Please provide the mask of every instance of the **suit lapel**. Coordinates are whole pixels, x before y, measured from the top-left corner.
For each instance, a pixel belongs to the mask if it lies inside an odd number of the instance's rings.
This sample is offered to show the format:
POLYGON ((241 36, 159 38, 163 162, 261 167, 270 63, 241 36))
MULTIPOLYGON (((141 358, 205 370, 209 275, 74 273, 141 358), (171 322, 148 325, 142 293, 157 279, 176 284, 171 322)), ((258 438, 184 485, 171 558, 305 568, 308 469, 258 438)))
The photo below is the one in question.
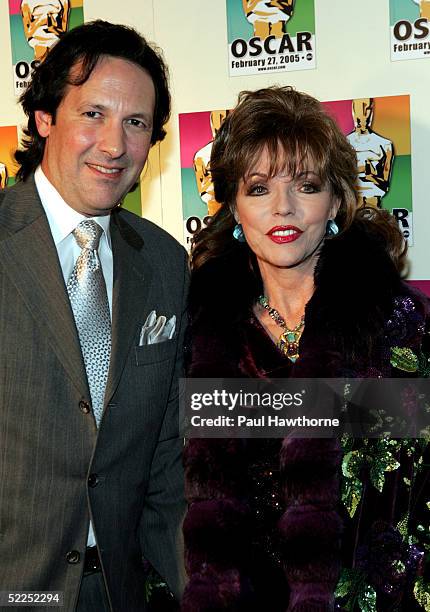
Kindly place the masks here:
POLYGON ((106 391, 105 401, 109 402, 117 387, 128 355, 133 342, 137 343, 139 331, 145 320, 149 306, 156 303, 154 293, 152 265, 145 252, 143 240, 127 222, 121 217, 121 211, 116 211, 112 213, 111 226, 111 232, 113 255, 113 270, 112 347, 110 368, 106 391))
POLYGON ((10 236, 0 241, 0 263, 17 288, 37 324, 45 329, 49 335, 54 352, 76 386, 81 392, 87 381, 75 325, 56 250, 46 217, 36 191, 33 180, 29 179, 26 183, 17 185, 13 193, 4 199, 3 213, 8 215, 10 236))

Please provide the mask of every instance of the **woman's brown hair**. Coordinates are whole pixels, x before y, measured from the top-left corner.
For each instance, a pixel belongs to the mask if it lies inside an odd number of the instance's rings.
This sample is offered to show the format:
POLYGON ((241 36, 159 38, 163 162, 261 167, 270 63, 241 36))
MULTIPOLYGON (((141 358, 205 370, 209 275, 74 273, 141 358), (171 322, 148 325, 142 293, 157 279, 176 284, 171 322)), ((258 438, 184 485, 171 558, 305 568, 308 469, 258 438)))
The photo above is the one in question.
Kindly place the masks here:
MULTIPOLYGON (((312 169, 330 188, 334 197, 339 199, 340 205, 336 220, 341 232, 349 228, 357 213, 357 199, 355 187, 357 172, 356 153, 334 119, 323 107, 321 103, 310 95, 296 91, 289 86, 281 87, 275 86, 255 91, 244 91, 239 94, 238 104, 223 122, 213 143, 210 165, 216 200, 221 204, 221 208, 212 219, 211 223, 194 238, 192 253, 192 265, 195 270, 208 260, 226 253, 234 244, 232 234, 235 223, 234 214, 236 197, 240 180, 244 179, 265 149, 271 161, 270 172, 272 176, 285 169, 292 178, 312 165, 312 169)), ((359 213, 383 228, 388 249, 400 270, 403 266, 405 250, 402 236, 395 221, 381 211, 359 213)))

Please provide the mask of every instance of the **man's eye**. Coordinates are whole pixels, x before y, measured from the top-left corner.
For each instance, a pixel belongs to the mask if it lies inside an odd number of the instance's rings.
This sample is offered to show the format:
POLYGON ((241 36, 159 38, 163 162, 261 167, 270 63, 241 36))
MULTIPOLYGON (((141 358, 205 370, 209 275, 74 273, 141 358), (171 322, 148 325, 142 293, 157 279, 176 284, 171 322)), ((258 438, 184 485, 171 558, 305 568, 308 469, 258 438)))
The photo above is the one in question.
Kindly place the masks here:
POLYGON ((87 111, 83 113, 85 114, 84 115, 90 118, 95 118, 101 115, 100 114, 100 113, 96 111, 87 111))
POLYGON ((132 118, 128 120, 128 124, 134 127, 143 128, 141 129, 146 129, 146 124, 141 120, 133 118, 132 118))

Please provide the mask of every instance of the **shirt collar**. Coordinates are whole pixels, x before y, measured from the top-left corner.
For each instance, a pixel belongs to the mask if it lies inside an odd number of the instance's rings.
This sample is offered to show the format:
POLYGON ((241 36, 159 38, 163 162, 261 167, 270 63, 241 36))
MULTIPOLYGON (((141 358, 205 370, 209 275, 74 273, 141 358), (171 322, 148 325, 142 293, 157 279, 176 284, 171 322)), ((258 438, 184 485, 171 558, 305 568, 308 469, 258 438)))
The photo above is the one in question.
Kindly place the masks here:
MULTIPOLYGON (((54 241, 56 247, 66 238, 70 235, 80 222, 89 218, 76 211, 67 204, 43 172, 40 165, 35 172, 35 181, 38 193, 45 211, 54 241)), ((106 242, 109 249, 112 251, 110 231, 110 214, 91 218, 98 223, 104 231, 103 234, 106 238, 106 242)))

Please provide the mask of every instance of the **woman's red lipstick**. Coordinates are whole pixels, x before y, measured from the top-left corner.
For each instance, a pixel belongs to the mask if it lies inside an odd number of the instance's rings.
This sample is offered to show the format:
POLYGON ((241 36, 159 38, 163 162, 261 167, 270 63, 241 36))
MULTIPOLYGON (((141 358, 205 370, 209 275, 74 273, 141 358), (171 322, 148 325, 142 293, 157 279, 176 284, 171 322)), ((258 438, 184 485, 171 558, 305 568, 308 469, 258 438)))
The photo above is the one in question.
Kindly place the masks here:
POLYGON ((295 226, 288 225, 286 226, 276 226, 271 228, 266 234, 272 241, 278 244, 282 244, 292 242, 299 238, 303 232, 295 226))

